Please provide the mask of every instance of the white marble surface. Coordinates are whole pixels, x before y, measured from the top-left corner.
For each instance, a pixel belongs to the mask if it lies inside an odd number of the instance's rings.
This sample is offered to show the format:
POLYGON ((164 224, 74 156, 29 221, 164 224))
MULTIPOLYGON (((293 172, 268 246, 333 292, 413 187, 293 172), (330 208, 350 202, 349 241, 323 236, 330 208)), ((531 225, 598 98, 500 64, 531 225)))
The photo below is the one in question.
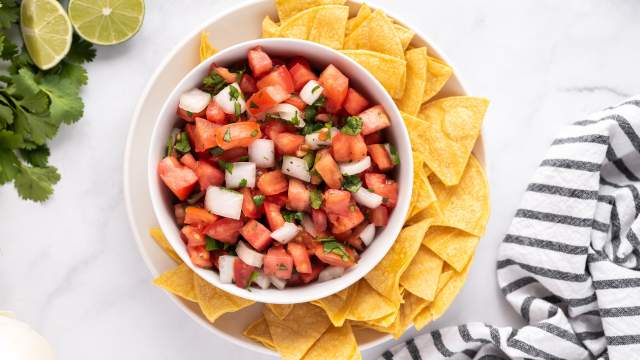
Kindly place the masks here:
MULTIPOLYGON (((125 141, 133 109, 151 73, 174 44, 212 14, 224 8, 230 1, 192 0, 187 1, 147 1, 146 21, 139 35, 124 45, 99 49, 97 60, 89 66, 89 83, 83 94, 87 105, 85 118, 74 126, 62 129, 52 146, 52 161, 63 174, 53 198, 43 206, 20 201, 12 188, 0 187, 0 310, 13 310, 50 340, 61 359, 132 359, 137 358, 180 359, 269 359, 217 338, 187 317, 163 293, 150 285, 151 277, 139 255, 126 218, 122 185, 122 160, 125 141)), ((588 113, 640 91, 638 76, 640 23, 637 19, 640 2, 633 0, 593 0, 397 1, 371 0, 373 5, 380 5, 400 15, 433 38, 458 67, 473 93, 493 99, 485 128, 493 211, 487 234, 481 242, 468 282, 447 314, 431 326, 437 327, 471 321, 483 321, 498 325, 520 325, 520 319, 501 297, 494 278, 497 246, 507 228, 528 180, 558 128, 588 113)), ((364 353, 366 359, 376 358, 387 346, 382 346, 364 353)))

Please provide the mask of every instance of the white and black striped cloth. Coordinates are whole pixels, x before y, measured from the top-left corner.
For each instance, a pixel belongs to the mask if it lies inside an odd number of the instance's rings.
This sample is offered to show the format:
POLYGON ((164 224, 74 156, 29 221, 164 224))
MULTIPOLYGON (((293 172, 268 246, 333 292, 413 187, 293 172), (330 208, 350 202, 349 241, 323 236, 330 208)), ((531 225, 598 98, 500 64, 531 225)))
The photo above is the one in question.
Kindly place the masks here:
POLYGON ((475 323, 447 328, 417 337, 384 353, 382 359, 622 359, 640 359, 640 97, 635 97, 568 126, 553 143, 529 185, 519 209, 500 248, 497 270, 499 286, 509 302, 529 324, 521 329, 495 327, 480 323, 475 323))

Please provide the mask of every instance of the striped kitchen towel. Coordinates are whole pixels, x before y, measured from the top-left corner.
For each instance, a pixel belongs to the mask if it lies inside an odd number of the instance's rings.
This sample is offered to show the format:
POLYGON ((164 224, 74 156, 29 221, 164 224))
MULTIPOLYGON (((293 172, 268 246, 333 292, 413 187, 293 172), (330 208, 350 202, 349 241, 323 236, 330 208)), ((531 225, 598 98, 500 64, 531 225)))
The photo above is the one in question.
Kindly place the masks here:
POLYGON ((568 126, 553 143, 528 186, 522 202, 500 247, 497 271, 499 285, 507 300, 529 324, 521 329, 495 327, 478 322, 444 329, 420 336, 383 353, 383 359, 622 359, 640 359, 640 97, 635 97, 568 126))

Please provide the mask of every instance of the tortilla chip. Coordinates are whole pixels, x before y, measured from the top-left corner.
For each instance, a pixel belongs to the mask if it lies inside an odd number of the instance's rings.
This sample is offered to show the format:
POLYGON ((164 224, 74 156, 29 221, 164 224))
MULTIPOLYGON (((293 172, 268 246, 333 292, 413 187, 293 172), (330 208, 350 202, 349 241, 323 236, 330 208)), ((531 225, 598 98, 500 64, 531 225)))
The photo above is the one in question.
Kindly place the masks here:
POLYGON ((408 28, 398 24, 393 24, 394 28, 395 31, 401 43, 402 47, 406 50, 411 42, 415 34, 416 33, 412 30, 408 28))
POLYGON ((349 308, 345 318, 358 321, 366 321, 381 318, 387 316, 395 311, 396 309, 392 303, 370 286, 368 282, 364 279, 351 286, 357 288, 350 294, 349 308))
MULTIPOLYGON (((413 151, 412 155, 414 166, 414 170, 413 189, 408 213, 407 214, 408 219, 413 214, 414 210, 413 210, 420 194, 420 190, 422 189, 421 178, 422 178, 421 173, 423 173, 423 168, 421 164, 423 164, 424 160, 421 154, 413 151)), ((407 130, 411 131, 410 129, 407 130)))
POLYGON ((398 99, 402 97, 404 90, 404 86, 403 82, 406 76, 406 63, 404 60, 391 56, 367 50, 343 50, 342 53, 348 56, 357 62, 370 72, 384 87, 394 99, 398 99))
POLYGON ((488 221, 490 212, 489 199, 489 187, 483 168, 472 154, 458 185, 450 187, 445 186, 436 178, 432 176, 434 190, 443 213, 442 217, 436 220, 434 224, 452 227, 462 230, 474 235, 479 236, 483 235, 488 221))
POLYGON ((199 56, 200 62, 202 62, 208 58, 216 53, 217 51, 211 44, 209 41, 207 32, 203 31, 201 34, 200 44, 199 51, 199 56))
POLYGON ((360 7, 356 16, 352 18, 347 21, 345 36, 347 36, 353 32, 357 28, 371 15, 373 11, 371 9, 367 4, 363 3, 360 7))
POLYGON ((260 318, 251 324, 244 330, 243 335, 261 344, 271 350, 276 351, 267 323, 263 315, 260 318))
POLYGON ((237 311, 253 304, 255 302, 235 296, 215 287, 196 274, 194 274, 193 279, 197 300, 203 313, 208 320, 213 323, 217 318, 226 313, 237 311))
POLYGON ((308 9, 319 6, 326 5, 344 5, 346 2, 346 0, 275 0, 278 16, 281 23, 293 16, 308 9))
POLYGON ((330 320, 321 308, 309 303, 294 304, 292 309, 284 319, 280 319, 266 307, 264 309, 264 315, 268 325, 275 347, 282 358, 286 360, 300 359, 324 333, 331 325, 330 320))
POLYGON ((399 313, 394 322, 388 329, 388 333, 392 334, 395 339, 399 339, 412 322, 416 315, 422 311, 426 307, 431 303, 429 301, 414 295, 409 292, 405 292, 404 297, 404 302, 401 307, 399 313))
POLYGON ((488 106, 488 99, 460 96, 440 99, 424 105, 421 109, 418 116, 423 123, 419 127, 420 134, 410 135, 414 151, 419 151, 424 155, 425 161, 442 182, 447 186, 456 185, 460 180, 474 145, 479 135, 484 116, 488 106), (414 141, 418 142, 417 147, 414 141))
POLYGON ((361 323, 365 327, 373 329, 377 331, 384 332, 388 332, 389 327, 392 326, 399 313, 399 307, 396 307, 393 312, 383 317, 371 320, 361 323))
POLYGON ((319 10, 319 7, 313 7, 298 13, 292 17, 284 21, 281 20, 281 24, 279 34, 282 37, 306 40, 308 38, 316 16, 319 10))
POLYGON ((441 258, 458 271, 462 271, 473 255, 479 240, 479 237, 454 228, 438 226, 429 229, 422 243, 430 249, 441 258))
POLYGON ((344 49, 368 50, 399 58, 404 60, 404 49, 391 20, 380 10, 376 10, 369 16, 344 39, 344 49))
POLYGON ((167 255, 173 259, 177 263, 182 263, 181 259, 174 250, 164 235, 159 227, 154 227, 149 230, 149 235, 153 238, 157 245, 161 247, 167 255))
POLYGON ((272 38, 279 37, 280 35, 280 26, 272 20, 269 16, 265 16, 262 23, 262 37, 265 38, 272 38))
MULTIPOLYGON (((424 170, 422 166, 416 169, 414 166, 414 187, 415 201, 409 213, 409 220, 426 209, 433 204, 437 202, 437 197, 424 170)), ((432 215, 438 215, 441 213, 438 212, 432 215)))
POLYGON ((360 354, 357 343, 350 324, 347 322, 341 327, 336 327, 332 326, 328 328, 303 357, 302 360, 314 360, 337 359, 360 359, 360 354))
POLYGON ((389 251, 373 270, 364 277, 374 289, 389 300, 394 306, 398 307, 402 300, 399 286, 400 278, 403 273, 407 268, 420 247, 421 242, 432 221, 426 220, 417 224, 404 228, 389 251))
POLYGON ((428 57, 428 62, 427 69, 428 73, 427 77, 427 81, 423 98, 423 102, 427 102, 441 90, 452 75, 454 70, 441 60, 433 57, 428 57))
POLYGON ((197 297, 195 291, 193 279, 194 272, 185 264, 183 263, 173 269, 165 272, 153 280, 154 285, 162 288, 180 297, 193 302, 197 302, 197 297))
POLYGON ((348 312, 351 298, 350 294, 356 291, 355 285, 343 290, 336 294, 310 302, 324 310, 334 326, 343 326, 348 312))
MULTIPOLYGON (((433 300, 436 294, 439 277, 443 266, 443 260, 425 246, 421 246, 407 269, 402 275, 400 281, 400 285, 413 294, 429 301, 433 300)), ((426 232, 428 237, 430 230, 426 232)))
POLYGON ((348 6, 340 6, 332 5, 330 6, 321 6, 316 15, 308 37, 308 40, 336 49, 342 49, 344 43, 346 23, 348 18, 349 10, 348 6))
POLYGON ((279 319, 284 319, 289 313, 292 309, 293 308, 293 304, 266 304, 265 306, 269 308, 279 319))
POLYGON ((402 98, 396 101, 399 109, 404 112, 414 116, 417 114, 423 101, 423 96, 427 78, 427 47, 421 47, 409 50, 405 54, 405 58, 407 63, 406 68, 406 84, 402 98))

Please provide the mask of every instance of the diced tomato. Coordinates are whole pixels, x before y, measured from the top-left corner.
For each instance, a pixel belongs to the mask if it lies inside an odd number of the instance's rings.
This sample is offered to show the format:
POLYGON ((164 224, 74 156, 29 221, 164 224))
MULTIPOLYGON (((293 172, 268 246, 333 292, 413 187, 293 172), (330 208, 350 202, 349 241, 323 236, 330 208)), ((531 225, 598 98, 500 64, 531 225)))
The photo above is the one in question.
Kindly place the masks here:
POLYGON ((325 108, 330 113, 336 114, 341 109, 347 94, 349 85, 349 79, 332 64, 330 64, 321 74, 318 81, 323 88, 323 94, 326 98, 325 108))
POLYGON ((333 115, 325 113, 319 113, 321 114, 317 114, 315 118, 316 121, 325 122, 333 121, 335 117, 333 115))
POLYGON ((353 231, 351 236, 347 239, 347 243, 352 247, 357 250, 361 252, 364 251, 365 247, 366 247, 363 241, 361 240, 360 235, 366 226, 370 225, 366 222, 364 221, 358 225, 353 231))
POLYGON ((383 204, 388 207, 392 208, 396 206, 398 195, 398 185, 396 181, 387 179, 387 177, 383 174, 371 173, 367 173, 364 177, 368 189, 383 197, 383 204))
POLYGON ((256 80, 250 75, 245 73, 242 77, 239 85, 242 92, 245 97, 249 97, 254 93, 258 91, 256 80))
POLYGON ((208 120, 203 118, 197 117, 195 120, 195 136, 198 140, 195 150, 197 152, 202 152, 214 147, 218 146, 216 139, 216 129, 221 126, 208 120))
POLYGON ((276 204, 280 207, 284 207, 287 203, 288 199, 288 196, 286 192, 283 192, 278 194, 274 195, 267 196, 266 199, 267 200, 272 203, 276 204))
POLYGON ((268 276, 275 276, 281 279, 290 279, 292 274, 293 266, 293 260, 290 254, 289 255, 282 246, 274 246, 269 249, 264 257, 263 264, 264 274, 268 276))
POLYGON ((212 122, 217 124, 224 125, 227 123, 225 119, 225 114, 220 105, 216 101, 212 99, 212 100, 209 104, 206 109, 206 119, 212 122))
POLYGON ((280 210, 280 206, 268 201, 263 202, 264 207, 267 221, 271 230, 274 231, 281 227, 285 222, 280 210))
POLYGON ((215 132, 215 138, 218 146, 225 150, 237 147, 247 147, 256 139, 261 138, 261 132, 260 127, 256 122, 250 121, 242 121, 218 127, 215 132))
POLYGON ((298 110, 302 111, 306 108, 306 104, 299 96, 295 95, 291 95, 286 101, 285 99, 285 103, 295 106, 298 110))
POLYGON ((202 246, 206 244, 205 238, 201 231, 199 231, 195 226, 187 225, 181 228, 181 233, 186 237, 188 246, 193 247, 202 246))
POLYGON ((347 215, 350 211, 349 207, 351 199, 351 193, 347 191, 334 189, 329 189, 324 192, 323 199, 324 197, 323 207, 327 214, 332 214, 347 215))
POLYGON ((390 119, 388 117, 382 105, 376 105, 362 112, 358 116, 363 120, 363 125, 361 133, 363 135, 368 135, 388 127, 391 125, 390 119))
POLYGON ((263 174, 258 177, 257 186, 262 193, 266 195, 273 195, 287 191, 288 185, 287 179, 283 173, 279 170, 274 170, 263 174))
POLYGON ((197 176, 201 191, 206 191, 209 186, 221 186, 224 182, 225 177, 224 172, 215 166, 205 161, 199 160, 195 172, 197 176))
POLYGON ((286 100, 291 95, 286 90, 278 86, 268 86, 253 94, 246 103, 247 111, 252 115, 257 115, 286 100))
POLYGON ((184 165, 191 169, 191 170, 195 170, 196 166, 197 166, 197 162, 191 153, 187 153, 180 158, 180 162, 184 165))
POLYGON ((269 138, 273 140, 278 136, 276 135, 286 132, 292 133, 296 131, 295 127, 292 125, 280 120, 273 119, 265 122, 262 126, 263 131, 267 136, 269 138))
POLYGON ((273 64, 271 59, 268 54, 267 55, 259 46, 255 48, 248 51, 248 60, 249 66, 252 72, 255 77, 259 77, 269 72, 272 68, 273 64))
POLYGON ((289 69, 293 82, 295 91, 300 91, 308 81, 313 80, 318 80, 318 78, 310 68, 300 63, 296 63, 289 69))
POLYGON ((344 257, 333 252, 324 252, 324 245, 319 242, 316 246, 315 256, 321 261, 331 266, 345 267, 346 268, 353 266, 355 264, 356 256, 355 251, 348 246, 344 246, 345 251, 348 255, 348 258, 342 258, 344 257))
POLYGON ((375 173, 366 173, 364 177, 365 183, 367 187, 367 188, 376 187, 374 186, 384 185, 386 181, 386 176, 385 174, 375 173))
POLYGON ((272 241, 270 236, 271 232, 263 225, 259 222, 255 220, 251 220, 245 224, 240 231, 240 233, 256 250, 261 251, 266 249, 270 245, 272 241))
POLYGON ((288 60, 287 66, 289 69, 293 68, 296 64, 299 64, 309 69, 311 69, 310 65, 307 59, 301 56, 294 56, 288 60))
POLYGON ((246 217, 256 219, 260 217, 262 212, 261 211, 261 207, 256 206, 255 202, 254 202, 252 193, 249 188, 244 187, 240 189, 243 195, 242 214, 246 217))
POLYGON ((288 93, 292 93, 294 90, 294 85, 293 80, 286 66, 282 66, 277 66, 267 75, 258 80, 257 85, 258 89, 262 89, 271 86, 278 86, 285 90, 288 93))
POLYGON ((331 230, 334 233, 341 233, 352 229, 362 222, 364 220, 364 216, 360 210, 359 207, 354 204, 350 204, 348 207, 348 211, 347 214, 339 214, 329 213, 327 214, 329 221, 332 225, 331 230))
POLYGON ((315 250, 315 246, 316 242, 314 237, 306 231, 302 230, 295 237, 294 241, 304 245, 309 255, 313 255, 313 254, 315 250))
POLYGON ((216 161, 221 160, 228 162, 235 162, 239 161, 244 157, 248 156, 248 149, 245 147, 239 147, 241 148, 236 148, 225 150, 221 155, 212 157, 212 161, 216 161))
POLYGON ((185 201, 193 189, 198 179, 194 171, 183 165, 173 156, 163 158, 158 165, 158 174, 164 183, 180 200, 185 201))
POLYGON ((386 171, 392 169, 394 166, 393 162, 389 154, 384 145, 380 144, 375 144, 367 146, 368 151, 373 161, 376 165, 381 171, 386 171))
POLYGON ((241 220, 237 220, 226 218, 221 218, 209 225, 205 230, 206 235, 224 243, 232 244, 236 243, 238 238, 239 232, 243 225, 243 223, 241 220))
POLYGON ((353 233, 353 231, 352 230, 348 230, 343 232, 333 234, 334 237, 339 241, 346 243, 350 236, 351 237, 353 233))
POLYGON ((243 262, 240 258, 236 258, 234 262, 234 266, 233 279, 236 285, 241 288, 248 288, 251 284, 249 283, 251 279, 252 274, 256 268, 243 262))
POLYGON ((318 278, 319 274, 325 267, 323 263, 319 262, 312 264, 312 269, 311 273, 306 274, 302 273, 299 274, 302 281, 302 282, 306 284, 316 280, 318 278))
POLYGON ((325 149, 318 152, 316 156, 315 166, 314 167, 328 186, 335 189, 340 189, 342 185, 342 175, 336 162, 330 154, 329 150, 325 149))
POLYGON ((291 255, 297 272, 302 273, 311 273, 312 269, 310 259, 306 248, 303 244, 296 242, 289 242, 287 245, 287 250, 291 255))
POLYGON ((343 106, 346 112, 350 115, 356 115, 360 113, 364 110, 369 106, 369 102, 362 95, 352 88, 349 88, 343 106))
POLYGON ((333 156, 336 161, 340 162, 357 161, 361 160, 367 156, 367 148, 363 138, 361 135, 349 135, 339 132, 332 138, 332 143, 331 147, 333 156))
POLYGON ((384 205, 380 205, 380 206, 376 208, 371 210, 370 215, 370 220, 374 225, 379 227, 381 226, 385 226, 388 224, 389 214, 388 209, 384 205))
POLYGON ((198 246, 196 247, 187 247, 187 251, 189 255, 191 262, 196 266, 203 268, 211 268, 213 265, 210 256, 209 252, 206 250, 205 246, 198 246))
POLYGON ((229 71, 229 69, 225 67, 215 66, 214 65, 213 70, 214 71, 219 75, 229 84, 236 82, 236 74, 229 71))
POLYGON ((189 122, 193 122, 194 121, 196 117, 205 117, 206 111, 205 112, 206 109, 200 112, 196 113, 192 113, 187 111, 183 109, 178 106, 177 109, 177 116, 185 121, 189 122))
POLYGON ((190 206, 185 209, 185 221, 184 219, 185 224, 196 225, 201 225, 199 226, 210 224, 217 220, 217 216, 202 208, 190 206))
POLYGON ((174 205, 174 216, 178 225, 183 225, 185 220, 185 206, 182 204, 178 204, 174 205))
POLYGON ((308 210, 310 203, 310 193, 305 184, 300 180, 293 178, 289 179, 288 192, 288 201, 287 203, 290 209, 298 211, 304 211, 308 210))
POLYGON ((318 209, 313 209, 311 210, 312 220, 316 229, 319 233, 323 233, 326 232, 328 223, 327 217, 326 213, 322 210, 318 209))
POLYGON ((375 132, 368 135, 364 136, 365 143, 368 145, 376 144, 381 143, 385 140, 384 137, 381 132, 375 132))
POLYGON ((301 135, 290 133, 283 132, 277 135, 274 140, 276 150, 283 155, 295 155, 297 151, 300 147, 305 141, 305 137, 301 135))

